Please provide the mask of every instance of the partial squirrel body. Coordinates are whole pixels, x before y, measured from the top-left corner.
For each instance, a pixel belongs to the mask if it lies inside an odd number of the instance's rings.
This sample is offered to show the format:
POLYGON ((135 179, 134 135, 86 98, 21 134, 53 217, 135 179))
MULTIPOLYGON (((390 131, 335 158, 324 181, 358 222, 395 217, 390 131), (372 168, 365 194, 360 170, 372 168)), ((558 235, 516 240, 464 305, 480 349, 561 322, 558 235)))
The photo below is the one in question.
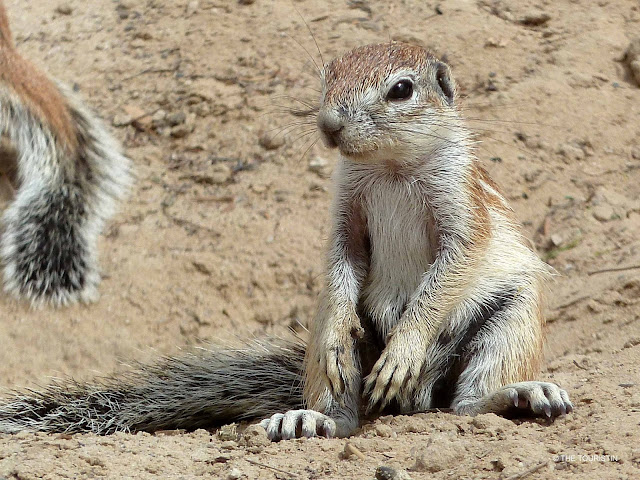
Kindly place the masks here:
POLYGON ((325 283, 302 363, 299 349, 285 345, 264 348, 279 354, 268 358, 258 353, 210 351, 198 355, 189 368, 175 368, 179 360, 137 370, 131 381, 109 380, 103 390, 91 384, 72 388, 61 385, 37 395, 22 396, 0 408, 0 430, 39 429, 82 430, 77 419, 85 419, 90 403, 99 397, 111 426, 92 429, 101 433, 119 429, 138 429, 161 428, 163 415, 172 419, 171 411, 181 411, 180 423, 166 421, 171 428, 202 426, 202 405, 208 405, 210 425, 240 419, 237 413, 229 414, 220 398, 232 398, 256 416, 274 414, 260 423, 274 440, 305 436, 349 436, 359 425, 363 414, 374 411, 411 413, 441 407, 459 414, 503 413, 520 408, 539 415, 559 416, 573 409, 566 392, 552 383, 532 381, 539 365, 543 339, 542 293, 548 270, 529 247, 503 195, 474 158, 471 137, 458 111, 455 82, 448 66, 420 47, 396 43, 360 47, 329 63, 323 71, 323 91, 317 118, 318 127, 328 146, 337 148, 341 155, 333 175, 334 197, 325 283), (263 388, 250 397, 242 387, 248 369, 259 376, 269 369, 263 388), (152 385, 142 402, 125 402, 132 383, 137 389, 152 385), (174 391, 184 392, 167 408, 165 398, 174 391), (147 380, 162 368, 166 372, 161 383, 147 380), (274 413, 273 396, 283 399, 281 413, 274 413), (26 409, 32 412, 28 420, 15 412, 26 409), (133 412, 148 424, 129 421, 133 412), (280 375, 287 381, 271 384, 280 375))
POLYGON ((0 136, 3 140, 3 161, 10 163, 8 175, 16 188, 15 197, 4 213, 0 253, 4 266, 5 290, 19 298, 26 298, 36 305, 47 303, 56 305, 95 300, 100 279, 97 262, 97 238, 106 219, 112 215, 116 203, 125 193, 130 182, 130 160, 121 153, 121 148, 98 119, 90 113, 69 89, 53 82, 18 53, 14 46, 4 5, 0 1, 0 136))

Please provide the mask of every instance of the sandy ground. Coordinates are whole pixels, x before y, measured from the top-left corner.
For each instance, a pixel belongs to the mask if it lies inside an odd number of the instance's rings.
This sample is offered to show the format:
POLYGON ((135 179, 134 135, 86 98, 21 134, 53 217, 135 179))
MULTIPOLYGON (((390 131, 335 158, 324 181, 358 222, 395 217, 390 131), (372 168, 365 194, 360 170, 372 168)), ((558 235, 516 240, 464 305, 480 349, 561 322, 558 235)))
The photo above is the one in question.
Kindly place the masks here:
POLYGON ((363 427, 351 441, 364 456, 344 456, 345 440, 310 439, 268 444, 259 436, 221 437, 214 432, 98 436, 25 434, 0 436, 0 478, 258 478, 262 479, 373 478, 378 465, 410 470, 411 478, 571 478, 630 479, 640 477, 640 163, 640 89, 621 57, 640 28, 640 5, 634 0, 446 1, 336 1, 137 0, 6 1, 20 51, 58 78, 75 86, 123 142, 136 167, 137 181, 129 198, 101 239, 102 297, 96 305, 39 311, 0 295, 0 384, 9 388, 47 384, 51 376, 71 375, 80 379, 126 369, 126 360, 149 361, 162 353, 174 354, 182 347, 239 335, 279 332, 310 319, 318 290, 323 246, 328 230, 329 179, 336 154, 311 143, 316 136, 280 112, 300 100, 314 100, 318 83, 310 57, 321 62, 312 39, 296 10, 306 19, 326 60, 354 46, 392 39, 418 42, 447 57, 462 88, 468 125, 479 135, 478 156, 503 188, 540 253, 558 272, 549 300, 546 359, 541 376, 567 388, 577 408, 574 413, 551 424, 541 421, 509 421, 489 414, 472 419, 440 413, 380 419, 363 427))

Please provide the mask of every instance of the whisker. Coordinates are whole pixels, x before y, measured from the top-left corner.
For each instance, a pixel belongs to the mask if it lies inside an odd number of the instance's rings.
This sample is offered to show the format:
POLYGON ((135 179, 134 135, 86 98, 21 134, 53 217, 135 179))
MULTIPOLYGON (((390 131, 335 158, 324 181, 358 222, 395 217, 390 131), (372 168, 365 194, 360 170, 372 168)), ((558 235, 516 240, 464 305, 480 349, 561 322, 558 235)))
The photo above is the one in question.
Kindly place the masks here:
POLYGON ((275 127, 266 131, 265 133, 270 134, 278 130, 273 136, 275 138, 282 134, 285 135, 295 129, 301 127, 310 126, 305 124, 294 123, 292 124, 288 124, 283 127, 281 126, 275 127))
POLYGON ((292 40, 301 48, 302 48, 307 55, 313 63, 314 64, 319 78, 323 77, 322 76, 322 70, 321 70, 313 57, 305 47, 293 37, 286 32, 282 32, 292 40))
POLYGON ((315 138, 311 143, 306 149, 301 156, 299 160, 299 162, 303 160, 303 159, 314 145, 316 144, 319 138, 315 138))
POLYGON ((324 68, 325 63, 320 49, 315 36, 309 25, 296 7, 294 7, 297 13, 305 25, 311 36, 313 40, 321 60, 323 66, 324 68))
MULTIPOLYGON (((431 131, 428 134, 420 130, 409 129, 405 127, 398 130, 409 133, 426 136, 440 140, 445 142, 452 146, 457 144, 452 140, 438 135, 431 131)), ((502 144, 511 148, 514 148, 524 154, 531 155, 534 153, 526 148, 523 148, 515 144, 507 142, 491 136, 484 134, 484 137, 492 141, 502 144)), ((453 126, 441 125, 440 124, 440 128, 447 129, 451 131, 455 131, 453 126)), ((475 144, 481 148, 489 152, 482 144, 482 142, 475 141, 475 144)))
MULTIPOLYGON (((445 121, 439 120, 429 121, 429 125, 434 125, 450 131, 464 131, 469 129, 469 127, 460 125, 453 125, 445 121)), ((493 132, 507 134, 511 134, 512 132, 505 130, 497 130, 494 128, 473 126, 470 130, 474 131, 489 132, 493 132)))
POLYGON ((258 115, 260 117, 267 115, 285 114, 301 118, 307 117, 311 118, 316 117, 317 111, 310 111, 299 109, 292 108, 287 106, 276 105, 277 108, 272 108, 270 111, 264 112, 258 115))
POLYGON ((302 139, 308 137, 313 134, 317 132, 315 131, 317 130, 313 129, 302 133, 296 137, 296 138, 291 141, 291 145, 293 145, 295 144, 302 139))
POLYGON ((477 118, 465 116, 464 118, 466 121, 470 121, 490 123, 501 123, 522 125, 537 126, 551 127, 556 128, 561 128, 561 125, 546 124, 535 122, 527 122, 514 120, 494 119, 489 119, 477 118))
POLYGON ((292 100, 303 105, 304 106, 310 109, 314 109, 312 108, 318 109, 319 107, 315 104, 310 103, 293 96, 284 94, 280 94, 282 95, 277 95, 273 96, 273 98, 282 99, 292 100))
POLYGON ((460 109, 464 110, 470 107, 481 109, 484 108, 488 109, 492 107, 500 108, 504 109, 509 108, 518 108, 524 106, 530 105, 530 102, 497 103, 489 102, 475 102, 464 100, 462 100, 459 105, 460 109))

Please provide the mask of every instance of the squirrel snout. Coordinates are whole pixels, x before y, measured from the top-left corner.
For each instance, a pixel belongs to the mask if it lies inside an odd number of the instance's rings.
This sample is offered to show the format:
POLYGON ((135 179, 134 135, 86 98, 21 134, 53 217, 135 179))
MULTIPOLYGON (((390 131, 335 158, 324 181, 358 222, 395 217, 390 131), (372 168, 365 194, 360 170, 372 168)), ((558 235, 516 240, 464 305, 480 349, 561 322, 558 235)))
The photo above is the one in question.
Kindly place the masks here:
POLYGON ((340 133, 344 128, 345 124, 344 117, 341 113, 332 109, 330 110, 321 110, 318 115, 317 120, 317 125, 322 134, 325 141, 328 147, 333 148, 338 146, 340 138, 340 133))

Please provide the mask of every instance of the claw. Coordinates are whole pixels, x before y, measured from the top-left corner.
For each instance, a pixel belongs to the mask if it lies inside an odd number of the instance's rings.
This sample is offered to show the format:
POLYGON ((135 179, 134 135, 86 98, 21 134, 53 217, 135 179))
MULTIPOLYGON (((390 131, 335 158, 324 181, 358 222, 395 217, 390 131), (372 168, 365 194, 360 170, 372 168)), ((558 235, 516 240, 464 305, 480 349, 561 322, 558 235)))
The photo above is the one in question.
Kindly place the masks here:
POLYGON ((273 441, 277 441, 281 439, 281 421, 285 415, 278 413, 269 418, 264 420, 260 423, 266 431, 268 438, 273 441), (267 422, 264 424, 263 426, 263 422, 267 422))
POLYGON ((259 425, 266 429, 267 435, 270 440, 275 441, 291 439, 303 436, 307 437, 322 436, 329 438, 333 437, 336 432, 336 425, 334 420, 327 416, 319 412, 311 410, 292 410, 282 414, 278 413, 267 419, 262 420, 259 425))
POLYGON ((410 390, 413 383, 410 369, 406 366, 398 363, 383 354, 368 376, 365 381, 364 395, 369 397, 369 405, 367 411, 369 413, 374 410, 376 405, 380 411, 385 408, 404 389, 410 390))
POLYGON ((365 332, 364 328, 360 326, 356 326, 351 329, 351 337, 356 340, 360 340, 364 338, 365 332))
POLYGON ((330 392, 334 398, 343 394, 346 387, 346 382, 341 373, 338 351, 335 349, 326 355, 324 368, 325 374, 330 392))
POLYGON ((566 391, 562 389, 560 389, 560 395, 565 408, 566 413, 571 413, 574 409, 573 404, 572 404, 566 391))
POLYGON ((517 391, 514 389, 513 388, 510 392, 510 396, 513 403, 516 408, 519 406, 519 400, 517 391))
POLYGON ((529 408, 533 413, 546 416, 548 418, 556 417, 571 412, 573 407, 566 392, 554 384, 545 382, 539 382, 531 381, 506 386, 507 391, 503 391, 502 395, 506 395, 510 403, 519 408, 529 408))

